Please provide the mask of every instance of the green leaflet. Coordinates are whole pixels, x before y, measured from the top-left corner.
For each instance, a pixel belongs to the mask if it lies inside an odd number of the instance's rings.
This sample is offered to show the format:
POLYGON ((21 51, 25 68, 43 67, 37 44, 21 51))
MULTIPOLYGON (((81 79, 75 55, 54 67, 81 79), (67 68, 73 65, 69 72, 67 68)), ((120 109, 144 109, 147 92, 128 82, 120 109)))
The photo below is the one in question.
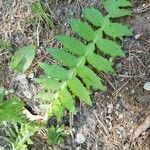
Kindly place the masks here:
POLYGON ((105 39, 101 39, 100 41, 96 43, 97 46, 100 50, 101 51, 114 57, 119 56, 124 56, 124 54, 122 50, 121 49, 120 45, 117 44, 117 43, 110 40, 105 39))
POLYGON ((50 126, 52 127, 48 128, 47 134, 48 132, 48 139, 51 143, 56 144, 58 144, 62 142, 65 135, 67 135, 67 134, 64 129, 65 128, 64 125, 60 126, 59 128, 54 126, 50 126))
POLYGON ((53 21, 51 17, 48 13, 46 13, 45 9, 42 9, 45 7, 43 7, 41 2, 39 1, 35 1, 35 2, 31 4, 31 10, 34 15, 35 13, 35 17, 37 21, 38 20, 42 22, 45 22, 47 26, 51 27, 55 26, 54 25, 53 21))
POLYGON ((125 9, 125 7, 133 6, 130 4, 132 3, 127 0, 104 0, 104 5, 106 10, 109 14, 110 17, 115 18, 126 16, 131 14, 129 10, 125 9))
POLYGON ((63 89, 60 93, 60 98, 62 106, 63 106, 67 109, 74 114, 76 114, 75 106, 75 102, 72 97, 68 90, 67 89, 63 89))
POLYGON ((27 150, 27 144, 33 144, 33 142, 31 138, 34 134, 40 130, 41 126, 38 124, 34 122, 29 122, 27 123, 21 123, 20 125, 20 129, 18 126, 18 132, 15 138, 15 142, 13 142, 14 149, 12 150, 27 150))
MULTIPOLYGON (((3 149, 8 150, 27 150, 27 147, 31 144, 33 144, 33 142, 31 138, 34 134, 40 130, 41 126, 38 124, 34 122, 23 122, 19 123, 13 122, 5 122, 5 121, 0 124, 1 131, 1 135, 3 135, 3 139, 4 138, 8 141, 7 143, 5 142, 6 145, 4 145, 4 149, 2 148, 1 150, 3 149), (10 143, 11 145, 11 147, 7 144, 10 143)), ((2 139, 1 143, 3 141, 2 139)), ((1 146, 3 146, 2 144, 1 146)))
POLYGON ((36 2, 32 4, 31 7, 32 12, 39 15, 43 13, 44 11, 41 4, 42 3, 36 2))
POLYGON ((101 82, 101 81, 100 77, 99 77, 89 68, 85 66, 80 66, 79 68, 78 66, 77 75, 79 75, 81 77, 86 84, 92 86, 96 89, 99 89, 103 91, 104 89, 105 91, 105 88, 101 82))
POLYGON ((39 78, 34 80, 36 81, 36 82, 42 85, 43 89, 50 90, 59 90, 60 89, 62 84, 58 81, 53 79, 45 78, 39 78))
POLYGON ((95 68, 100 71, 102 71, 108 73, 114 73, 114 71, 111 65, 112 65, 112 63, 106 59, 101 56, 97 55, 98 54, 90 53, 92 54, 88 55, 87 59, 90 64, 95 68))
POLYGON ((103 22, 103 17, 101 13, 101 12, 94 8, 87 8, 83 10, 83 13, 86 19, 92 23, 93 25, 98 26, 102 26, 103 22))
POLYGON ((121 39, 123 36, 131 36, 132 34, 132 33, 128 28, 128 27, 119 23, 111 23, 107 24, 104 28, 104 31, 105 33, 113 38, 116 38, 117 37, 121 39))
POLYGON ((42 91, 40 92, 36 95, 36 99, 37 98, 43 101, 44 102, 51 102, 54 98, 54 94, 53 94, 48 91, 49 92, 42 91))
POLYGON ((17 51, 16 51, 11 60, 10 65, 13 70, 19 72, 23 73, 24 72, 28 69, 32 62, 35 56, 35 50, 33 46, 31 45, 21 48, 17 51))
POLYGON ((52 65, 45 63, 39 63, 40 66, 44 71, 47 76, 61 80, 65 80, 68 79, 69 73, 67 70, 62 67, 59 66, 55 64, 56 65, 52 65))
POLYGON ((76 54, 80 56, 85 54, 86 52, 86 47, 83 43, 76 39, 68 36, 63 35, 65 36, 57 36, 57 39, 61 42, 63 43, 64 47, 65 48, 69 51, 73 53, 74 54, 76 54))
POLYGON ((69 89, 71 90, 73 94, 80 98, 80 100, 84 102, 89 105, 93 104, 91 102, 90 96, 88 95, 90 95, 86 88, 85 88, 81 82, 78 78, 75 77, 70 80, 68 82, 69 89))
POLYGON ((48 49, 48 53, 49 51, 51 55, 58 61, 62 63, 67 66, 71 67, 72 68, 76 67, 77 63, 78 63, 78 59, 73 55, 69 54, 71 53, 66 52, 63 50, 51 48, 52 49, 48 49))
POLYGON ((78 20, 74 19, 71 19, 69 22, 74 32, 76 32, 78 34, 84 39, 88 41, 93 41, 94 37, 94 31, 90 25, 86 22, 82 22, 78 20))
POLYGON ((117 5, 120 7, 131 7, 132 5, 130 1, 128 0, 117 0, 117 5))
POLYGON ((6 101, 0 102, 0 123, 1 121, 16 122, 20 122, 25 121, 25 117, 22 112, 23 110, 24 105, 23 102, 22 102, 16 97, 12 97, 11 99, 6 101))
POLYGON ((53 115, 57 117, 58 121, 59 120, 63 117, 64 109, 64 108, 61 104, 60 100, 58 99, 56 99, 52 101, 51 104, 51 108, 49 113, 49 117, 53 115))

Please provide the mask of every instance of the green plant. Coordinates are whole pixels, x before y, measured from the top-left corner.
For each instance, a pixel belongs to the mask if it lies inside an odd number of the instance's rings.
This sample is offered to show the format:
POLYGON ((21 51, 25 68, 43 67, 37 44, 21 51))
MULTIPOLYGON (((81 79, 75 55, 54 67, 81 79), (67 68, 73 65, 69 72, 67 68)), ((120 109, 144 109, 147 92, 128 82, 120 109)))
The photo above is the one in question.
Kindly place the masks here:
POLYGON ((16 137, 12 143, 14 150, 25 150, 27 149, 27 145, 33 144, 33 142, 31 138, 33 135, 41 129, 41 126, 36 123, 30 122, 26 123, 22 123, 21 126, 16 133, 16 137))
POLYGON ((0 92, 0 122, 4 121, 15 122, 22 122, 22 120, 25 120, 25 117, 22 112, 23 110, 24 105, 22 101, 16 97, 12 97, 12 98, 8 100, 4 100, 4 97, 3 90, 1 87, 0 92))
POLYGON ((89 89, 91 86, 95 89, 104 91, 106 89, 102 82, 100 77, 97 76, 96 71, 101 71, 105 73, 109 73, 116 74, 112 67, 113 63, 107 59, 111 56, 113 58, 117 56, 124 56, 124 52, 121 50, 121 46, 117 43, 116 39, 122 39, 123 36, 131 36, 132 32, 128 28, 128 27, 120 23, 116 23, 113 18, 117 18, 125 16, 131 13, 125 8, 131 6, 130 2, 126 0, 104 0, 104 6, 107 12, 107 13, 104 17, 97 9, 93 8, 87 8, 83 10, 84 17, 87 21, 82 22, 82 21, 74 19, 69 20, 69 24, 70 24, 74 32, 81 36, 80 41, 76 38, 64 35, 62 36, 57 36, 57 38, 63 45, 63 47, 59 49, 57 48, 50 48, 46 50, 51 54, 53 58, 59 62, 58 64, 48 64, 43 62, 39 64, 44 71, 45 75, 35 80, 43 87, 42 95, 45 91, 46 98, 49 93, 54 93, 53 99, 51 101, 45 117, 46 122, 50 117, 55 116, 59 121, 62 116, 65 108, 74 114, 76 113, 75 108, 75 98, 77 97, 83 102, 89 105, 92 105, 89 89), (93 25, 94 29, 91 26, 93 25))
POLYGON ((10 49, 10 44, 7 40, 2 37, 0 37, 0 51, 1 53, 1 49, 10 49))
POLYGON ((35 19, 37 23, 42 22, 44 22, 47 26, 51 28, 52 26, 53 28, 53 21, 51 17, 47 12, 46 14, 46 6, 42 5, 42 2, 39 0, 35 2, 31 5, 31 10, 34 15, 35 15, 35 19))
MULTIPOLYGON (((90 90, 92 86, 94 89, 103 91, 107 88, 103 84, 101 78, 95 73, 98 71, 106 73, 116 74, 112 66, 114 64, 109 60, 110 56, 113 59, 118 56, 124 57, 124 53, 121 48, 117 41, 122 39, 123 36, 131 36, 132 32, 125 25, 116 22, 116 18, 119 18, 128 15, 130 15, 130 11, 125 8, 131 6, 131 2, 124 0, 104 0, 104 6, 106 10, 106 15, 104 15, 95 8, 87 8, 83 10, 83 13, 86 21, 82 21, 74 19, 69 20, 69 24, 70 24, 74 32, 78 34, 77 38, 70 37, 65 35, 61 36, 57 36, 57 38, 63 45, 60 49, 56 48, 51 48, 47 49, 52 56, 59 63, 53 64, 49 64, 42 61, 39 65, 44 71, 44 75, 34 80, 42 86, 42 91, 37 96, 41 98, 49 105, 43 121, 43 127, 45 127, 45 123, 47 124, 49 118, 56 117, 59 122, 56 126, 51 125, 51 127, 47 129, 48 136, 51 142, 58 143, 62 138, 65 134, 61 125, 60 129, 59 127, 61 118, 62 118, 65 109, 74 114, 76 114, 75 103, 75 99, 78 98, 83 102, 89 105, 93 105, 90 96, 90 90)), ((32 62, 35 55, 34 49, 30 46, 16 52, 11 61, 11 68, 20 72, 26 71, 32 62)), ((38 12, 40 12, 41 7, 34 9, 38 12)), ((29 137, 27 137, 23 143, 25 143, 29 137)))
POLYGON ((57 144, 63 141, 64 136, 68 135, 67 134, 67 133, 64 129, 64 125, 61 126, 57 128, 56 127, 52 125, 53 126, 49 127, 47 133, 49 141, 54 144, 57 144))
POLYGON ((34 122, 29 122, 25 115, 23 113, 24 107, 24 103, 18 98, 14 96, 8 100, 5 100, 4 97, 4 91, 1 87, 0 89, 0 127, 1 131, 3 128, 3 135, 8 142, 11 143, 12 149, 15 150, 26 150, 27 146, 27 144, 32 144, 31 136, 33 136, 41 127, 40 125, 34 122))
POLYGON ((21 48, 15 52, 15 53, 12 57, 10 65, 11 69, 12 69, 17 72, 21 72, 22 73, 26 71, 29 67, 33 61, 35 56, 35 49, 33 45, 31 45, 21 48))
POLYGON ((11 122, 4 122, 0 124, 1 126, 1 130, 3 130, 3 138, 4 136, 6 140, 7 138, 7 141, 11 144, 12 150, 25 150, 27 149, 27 145, 33 144, 33 142, 31 138, 40 128, 41 127, 37 125, 32 122, 21 123, 11 122))

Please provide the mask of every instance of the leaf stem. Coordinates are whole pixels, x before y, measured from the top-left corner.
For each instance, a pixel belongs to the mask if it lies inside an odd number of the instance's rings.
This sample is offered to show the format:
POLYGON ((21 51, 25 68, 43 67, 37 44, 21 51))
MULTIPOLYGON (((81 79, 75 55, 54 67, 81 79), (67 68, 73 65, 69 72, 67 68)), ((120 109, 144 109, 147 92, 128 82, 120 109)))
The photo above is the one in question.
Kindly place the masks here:
POLYGON ((57 100, 58 100, 60 93, 60 92, 66 88, 67 88, 68 82, 69 80, 73 80, 71 79, 76 76, 76 72, 77 70, 80 66, 85 64, 87 56, 91 54, 93 51, 94 53, 95 47, 95 45, 98 39, 99 41, 102 38, 103 34, 103 28, 109 21, 110 16, 108 15, 106 15, 104 21, 104 23, 101 28, 95 31, 95 37, 93 41, 93 42, 87 44, 87 49, 85 55, 79 58, 80 60, 78 62, 76 67, 72 69, 72 70, 69 75, 68 80, 67 80, 62 84, 61 89, 57 92, 55 93, 54 100, 51 102, 49 107, 44 117, 44 121, 47 122, 50 116, 51 118, 53 115, 53 111, 52 113, 51 108, 52 106, 54 101, 57 100))

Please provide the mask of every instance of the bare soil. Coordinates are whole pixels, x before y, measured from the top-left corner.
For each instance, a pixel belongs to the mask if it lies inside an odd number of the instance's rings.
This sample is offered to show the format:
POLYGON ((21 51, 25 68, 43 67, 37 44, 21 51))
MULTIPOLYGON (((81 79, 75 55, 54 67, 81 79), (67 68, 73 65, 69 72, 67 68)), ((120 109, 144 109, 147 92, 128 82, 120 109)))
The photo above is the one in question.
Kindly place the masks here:
MULTIPOLYGON (((132 29, 134 34, 133 37, 123 38, 122 45, 126 54, 125 58, 117 58, 115 64, 117 75, 113 77, 113 76, 103 74, 99 74, 104 80, 108 90, 105 92, 92 91, 93 106, 89 107, 79 104, 78 111, 78 116, 69 116, 70 123, 68 127, 71 135, 66 138, 64 143, 57 146, 49 144, 43 134, 44 133, 38 133, 34 138, 34 145, 28 148, 31 150, 150 150, 150 129, 148 129, 135 139, 134 134, 137 128, 144 122, 146 118, 150 116, 150 91, 146 91, 143 87, 146 82, 150 81, 150 1, 142 0, 144 1, 134 0, 132 9, 133 15, 122 20, 126 24, 132 29), (84 136, 85 140, 82 144, 78 144, 76 138, 79 133, 84 136)), ((0 37, 6 39, 10 45, 9 49, 0 48, 0 85, 3 85, 5 89, 9 92, 13 90, 22 98, 26 101, 35 112, 36 114, 40 114, 42 110, 39 107, 40 102, 34 97, 36 92, 39 90, 30 80, 30 76, 34 73, 34 77, 38 77, 39 71, 37 64, 39 61, 46 60, 49 62, 53 62, 53 60, 48 58, 44 48, 49 47, 57 47, 59 43, 54 38, 56 34, 72 34, 72 32, 67 24, 67 19, 72 17, 77 18, 81 18, 81 9, 88 6, 93 6, 103 11, 102 3, 98 0, 87 0, 67 1, 55 0, 49 1, 49 12, 54 20, 55 27, 51 29, 43 24, 38 28, 39 32, 37 35, 37 26, 31 21, 32 15, 29 7, 34 0, 28 0, 24 1, 18 0, 13 1, 9 0, 6 1, 2 0, 0 7, 0 37), (37 56, 34 64, 25 75, 17 75, 11 72, 8 66, 11 56, 17 48, 33 42, 39 43, 39 48, 37 51, 37 56)))

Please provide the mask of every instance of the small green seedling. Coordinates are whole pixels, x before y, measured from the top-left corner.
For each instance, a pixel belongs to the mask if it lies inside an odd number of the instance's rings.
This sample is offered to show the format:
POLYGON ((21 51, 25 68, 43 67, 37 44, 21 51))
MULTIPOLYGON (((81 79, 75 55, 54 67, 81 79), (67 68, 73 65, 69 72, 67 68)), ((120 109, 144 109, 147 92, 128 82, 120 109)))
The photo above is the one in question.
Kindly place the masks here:
POLYGON ((48 13, 47 15, 44 5, 41 5, 43 4, 39 1, 35 2, 31 5, 31 10, 32 12, 35 16, 36 21, 38 22, 42 22, 46 24, 47 26, 51 28, 52 26, 53 28, 53 22, 51 17, 48 13))

